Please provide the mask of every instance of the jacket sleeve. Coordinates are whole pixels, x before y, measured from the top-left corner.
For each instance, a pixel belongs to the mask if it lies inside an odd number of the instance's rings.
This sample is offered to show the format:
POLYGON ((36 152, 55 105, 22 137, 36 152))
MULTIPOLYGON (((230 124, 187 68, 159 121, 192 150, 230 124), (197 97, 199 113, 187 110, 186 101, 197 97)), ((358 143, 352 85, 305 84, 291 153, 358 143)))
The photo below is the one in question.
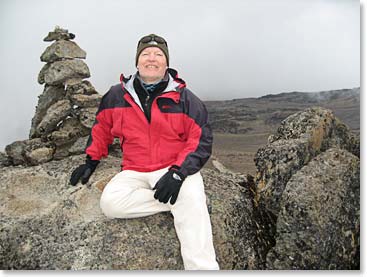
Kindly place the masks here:
POLYGON ((213 136, 208 117, 208 113, 205 106, 198 97, 195 96, 192 92, 185 88, 184 101, 184 108, 185 118, 184 123, 187 140, 184 149, 180 151, 174 167, 179 167, 179 172, 186 176, 191 175, 197 172, 202 168, 209 158, 212 152, 213 136))
POLYGON ((111 130, 113 125, 112 118, 112 109, 109 109, 108 106, 109 91, 103 96, 97 112, 94 124, 91 130, 91 133, 88 140, 87 145, 85 150, 86 154, 90 156, 92 160, 99 160, 103 157, 108 157, 108 146, 113 143, 114 138, 111 134, 111 130))

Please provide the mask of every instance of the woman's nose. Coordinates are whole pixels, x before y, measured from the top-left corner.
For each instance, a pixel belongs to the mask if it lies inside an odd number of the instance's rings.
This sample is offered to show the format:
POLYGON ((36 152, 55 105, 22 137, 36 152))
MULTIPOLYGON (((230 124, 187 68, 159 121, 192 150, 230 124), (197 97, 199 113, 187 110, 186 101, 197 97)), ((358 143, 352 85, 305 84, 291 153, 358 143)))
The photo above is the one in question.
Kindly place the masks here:
POLYGON ((154 54, 150 54, 148 57, 149 60, 155 60, 155 55, 154 54))

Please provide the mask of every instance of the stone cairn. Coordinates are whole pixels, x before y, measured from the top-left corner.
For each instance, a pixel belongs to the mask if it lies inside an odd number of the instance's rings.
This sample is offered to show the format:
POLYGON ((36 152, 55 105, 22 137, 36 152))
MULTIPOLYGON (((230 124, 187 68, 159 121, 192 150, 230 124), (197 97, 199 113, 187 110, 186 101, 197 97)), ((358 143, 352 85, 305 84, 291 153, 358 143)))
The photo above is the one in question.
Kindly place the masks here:
POLYGON ((45 84, 43 92, 39 97, 28 140, 16 141, 5 147, 8 165, 37 165, 54 159, 59 160, 71 155, 83 154, 101 97, 89 81, 84 79, 90 77, 89 68, 82 59, 86 59, 86 52, 79 47, 75 42, 71 41, 76 36, 67 30, 56 26, 55 30, 51 32, 45 37, 44 41, 54 41, 43 53, 40 58, 42 62, 46 62, 39 74, 38 79, 39 84, 45 84))

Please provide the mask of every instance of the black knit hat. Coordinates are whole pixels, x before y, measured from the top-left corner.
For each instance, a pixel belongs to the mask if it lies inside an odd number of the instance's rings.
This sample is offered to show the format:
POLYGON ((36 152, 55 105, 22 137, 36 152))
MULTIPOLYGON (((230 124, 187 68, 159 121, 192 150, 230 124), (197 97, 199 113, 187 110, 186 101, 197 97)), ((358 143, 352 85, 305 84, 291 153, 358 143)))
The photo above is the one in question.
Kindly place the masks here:
POLYGON ((165 55, 167 62, 167 66, 169 66, 169 56, 168 47, 167 43, 164 38, 154 34, 150 34, 141 38, 138 43, 136 57, 136 67, 137 65, 139 56, 143 50, 149 47, 157 47, 161 49, 165 55))

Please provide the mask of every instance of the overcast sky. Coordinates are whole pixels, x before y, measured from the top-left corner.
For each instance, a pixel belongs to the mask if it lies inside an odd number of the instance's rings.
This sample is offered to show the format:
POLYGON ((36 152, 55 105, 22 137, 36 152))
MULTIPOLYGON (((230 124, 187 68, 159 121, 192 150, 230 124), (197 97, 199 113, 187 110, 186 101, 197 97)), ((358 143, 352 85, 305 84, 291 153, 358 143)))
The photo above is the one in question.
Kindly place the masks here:
POLYGON ((118 83, 120 72, 129 75, 135 72, 135 54, 137 42, 144 34, 155 33, 163 36, 168 42, 170 54, 170 66, 178 70, 180 76, 194 92, 203 100, 246 98, 291 91, 302 91, 309 92, 356 87, 360 86, 360 3, 355 0, 193 0, 143 0, 139 1, 125 0, 68 0, 61 1, 39 0, 0 0, 0 43, 1 79, 0 83, 1 109, 0 127, 1 131, 0 150, 15 140, 27 139, 38 96, 42 93, 44 87, 37 83, 37 76, 43 65, 39 57, 50 42, 44 42, 43 38, 57 25, 68 30, 76 35, 75 42, 87 52, 86 62, 91 72, 90 80, 100 94, 104 94, 111 85, 118 83))

